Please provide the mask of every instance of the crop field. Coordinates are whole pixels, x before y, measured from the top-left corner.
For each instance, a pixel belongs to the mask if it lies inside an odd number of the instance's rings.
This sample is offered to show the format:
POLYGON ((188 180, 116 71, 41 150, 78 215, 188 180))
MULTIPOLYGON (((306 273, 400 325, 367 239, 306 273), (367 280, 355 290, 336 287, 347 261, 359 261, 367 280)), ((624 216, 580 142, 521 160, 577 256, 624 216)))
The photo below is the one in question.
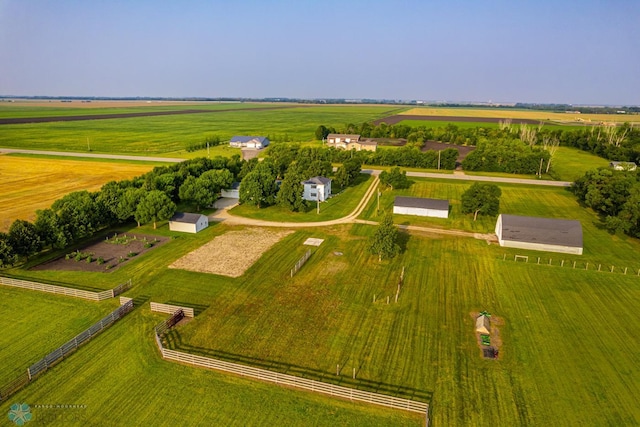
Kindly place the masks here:
MULTIPOLYGON (((437 128, 445 127, 448 125, 452 125, 462 129, 482 127, 485 128, 498 128, 500 124, 486 122, 472 121, 471 116, 469 121, 447 121, 445 116, 443 116, 443 120, 401 120, 396 124, 414 127, 437 128)), ((567 130, 567 126, 563 125, 545 124, 543 129, 548 130, 567 130)), ((514 124, 513 127, 517 128, 520 125, 514 124)))
MULTIPOLYGON (((2 125, 0 136, 0 147, 86 152, 89 146, 93 152, 144 155, 163 155, 187 158, 195 154, 186 152, 187 143, 201 143, 207 136, 216 135, 226 142, 234 135, 259 135, 268 136, 274 141, 285 140, 296 142, 307 142, 315 139, 314 132, 320 124, 341 127, 350 122, 359 123, 391 114, 398 110, 388 106, 301 106, 296 108, 255 111, 232 111, 209 113, 116 119, 25 124, 15 125, 2 125)), ((201 150, 196 155, 206 154, 206 150, 201 150)))
POLYGON ((106 182, 116 179, 129 179, 143 174, 153 169, 153 164, 131 164, 120 162, 109 162, 78 160, 53 160, 27 157, 0 155, 0 179, 2 183, 0 190, 0 231, 7 231, 11 223, 16 219, 35 220, 35 210, 49 208, 54 201, 71 192, 81 190, 96 191, 106 182))
POLYGON ((613 122, 618 123, 631 122, 640 122, 640 114, 587 114, 559 113, 547 111, 504 109, 488 108, 443 108, 420 107, 407 110, 398 114, 405 115, 446 116, 487 118, 499 118, 528 119, 544 121, 550 121, 562 123, 578 123, 597 124, 601 122, 613 122))
POLYGON ((0 286, 0 328, 3 332, 0 342, 0 385, 3 385, 26 371, 27 367, 90 326, 115 308, 115 302, 96 303, 96 302, 4 286, 0 286))

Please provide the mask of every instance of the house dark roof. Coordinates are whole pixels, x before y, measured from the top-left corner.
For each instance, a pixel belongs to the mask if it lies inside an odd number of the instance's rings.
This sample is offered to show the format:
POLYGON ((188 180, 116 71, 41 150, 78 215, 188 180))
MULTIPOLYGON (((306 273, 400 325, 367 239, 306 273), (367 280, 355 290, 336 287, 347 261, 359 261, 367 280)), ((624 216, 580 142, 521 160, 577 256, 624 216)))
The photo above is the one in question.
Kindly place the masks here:
POLYGON ((225 190, 239 190, 241 182, 233 182, 231 186, 225 190))
POLYGON ((230 141, 230 142, 234 142, 247 143, 251 141, 255 140, 263 144, 267 138, 262 136, 233 136, 230 141))
POLYGON ((196 224, 201 217, 203 215, 199 214, 191 213, 176 212, 172 218, 171 217, 170 221, 184 223, 196 224))
POLYGON ((448 200, 437 199, 396 196, 394 202, 394 206, 403 207, 419 208, 426 209, 448 211, 449 209, 449 204, 448 200))
POLYGON ((316 176, 302 182, 302 184, 306 184, 325 185, 331 183, 331 179, 319 176, 316 176))
POLYGON ((581 223, 576 220, 557 219, 521 216, 501 214, 502 220, 502 240, 506 240, 522 242, 555 245, 560 246, 577 247, 581 248, 583 245, 583 239, 581 223))

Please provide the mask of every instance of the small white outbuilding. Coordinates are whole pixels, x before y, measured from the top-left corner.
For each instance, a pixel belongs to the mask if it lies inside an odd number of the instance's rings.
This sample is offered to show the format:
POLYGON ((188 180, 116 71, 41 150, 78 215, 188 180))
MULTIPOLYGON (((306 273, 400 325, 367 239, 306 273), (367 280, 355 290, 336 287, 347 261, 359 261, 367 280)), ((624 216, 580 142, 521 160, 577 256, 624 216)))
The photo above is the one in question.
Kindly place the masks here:
POLYGON ((196 233, 208 227, 209 223, 207 216, 201 214, 177 212, 169 221, 169 227, 171 231, 185 232, 190 233, 196 233))
POLYGON ((424 198, 407 197, 401 196, 396 196, 394 202, 393 213, 396 214, 411 215, 444 218, 448 218, 449 210, 449 204, 448 200, 424 198))

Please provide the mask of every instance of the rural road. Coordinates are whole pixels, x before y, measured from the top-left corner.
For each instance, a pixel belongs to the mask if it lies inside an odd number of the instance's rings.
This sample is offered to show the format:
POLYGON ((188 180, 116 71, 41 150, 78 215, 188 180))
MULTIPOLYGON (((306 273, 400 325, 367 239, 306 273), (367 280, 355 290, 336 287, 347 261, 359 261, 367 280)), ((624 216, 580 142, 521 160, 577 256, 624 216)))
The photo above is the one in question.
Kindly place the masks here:
POLYGON ((144 161, 155 162, 163 162, 178 163, 187 159, 174 158, 141 156, 123 155, 101 154, 70 152, 49 151, 21 149, 0 148, 0 154, 16 153, 23 154, 30 154, 54 156, 89 158, 103 159, 144 161))

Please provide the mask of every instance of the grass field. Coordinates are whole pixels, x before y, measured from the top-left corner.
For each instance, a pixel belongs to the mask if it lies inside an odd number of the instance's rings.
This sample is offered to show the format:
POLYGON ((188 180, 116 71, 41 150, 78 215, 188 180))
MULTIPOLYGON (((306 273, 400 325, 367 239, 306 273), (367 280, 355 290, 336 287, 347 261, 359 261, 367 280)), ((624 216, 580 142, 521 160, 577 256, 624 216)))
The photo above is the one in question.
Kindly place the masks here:
POLYGON ((25 372, 28 367, 115 309, 116 305, 115 301, 100 303, 4 286, 0 286, 0 324, 0 328, 3 332, 0 347, 0 384, 4 384, 25 372))
MULTIPOLYGON (((498 123, 477 122, 467 121, 469 122, 457 121, 435 120, 404 120, 397 123, 400 125, 404 125, 412 127, 440 128, 449 125, 453 125, 459 128, 476 128, 480 127, 487 128, 498 128, 498 123)), ((565 125, 544 124, 544 130, 571 130, 565 125)), ((517 128, 520 125, 512 125, 517 128)), ((399 114, 408 114, 407 112, 399 114)))
POLYGON ((203 154, 206 150, 195 153, 187 153, 185 149, 188 143, 201 143, 206 136, 216 134, 224 141, 228 141, 233 135, 260 135, 269 136, 276 141, 285 138, 294 142, 313 141, 315 129, 321 124, 340 127, 350 122, 357 124, 391 114, 397 110, 390 106, 301 106, 296 108, 258 111, 238 111, 182 115, 87 121, 45 123, 14 125, 3 125, 0 135, 0 147, 86 152, 89 144, 92 151, 98 153, 117 153, 143 155, 167 155, 186 158, 203 154))
POLYGON ((600 167, 607 167, 609 163, 608 160, 574 148, 566 147, 559 147, 552 160, 552 169, 554 177, 564 181, 574 181, 582 176, 589 170, 596 169, 600 167))
POLYGON ((447 116, 474 117, 501 118, 528 119, 546 121, 553 121, 561 123, 584 123, 597 124, 601 122, 614 122, 619 123, 630 122, 640 122, 640 114, 585 114, 559 113, 547 111, 506 109, 486 108, 445 108, 419 107, 404 111, 399 114, 406 115, 447 116))
POLYGON ((119 162, 113 162, 78 160, 53 160, 27 157, 0 155, 0 177, 2 184, 0 191, 0 231, 7 231, 12 222, 16 219, 35 220, 35 210, 49 208, 54 201, 71 192, 81 190, 95 191, 108 181, 119 179, 128 179, 144 174, 153 168, 153 164, 134 164, 119 162))

